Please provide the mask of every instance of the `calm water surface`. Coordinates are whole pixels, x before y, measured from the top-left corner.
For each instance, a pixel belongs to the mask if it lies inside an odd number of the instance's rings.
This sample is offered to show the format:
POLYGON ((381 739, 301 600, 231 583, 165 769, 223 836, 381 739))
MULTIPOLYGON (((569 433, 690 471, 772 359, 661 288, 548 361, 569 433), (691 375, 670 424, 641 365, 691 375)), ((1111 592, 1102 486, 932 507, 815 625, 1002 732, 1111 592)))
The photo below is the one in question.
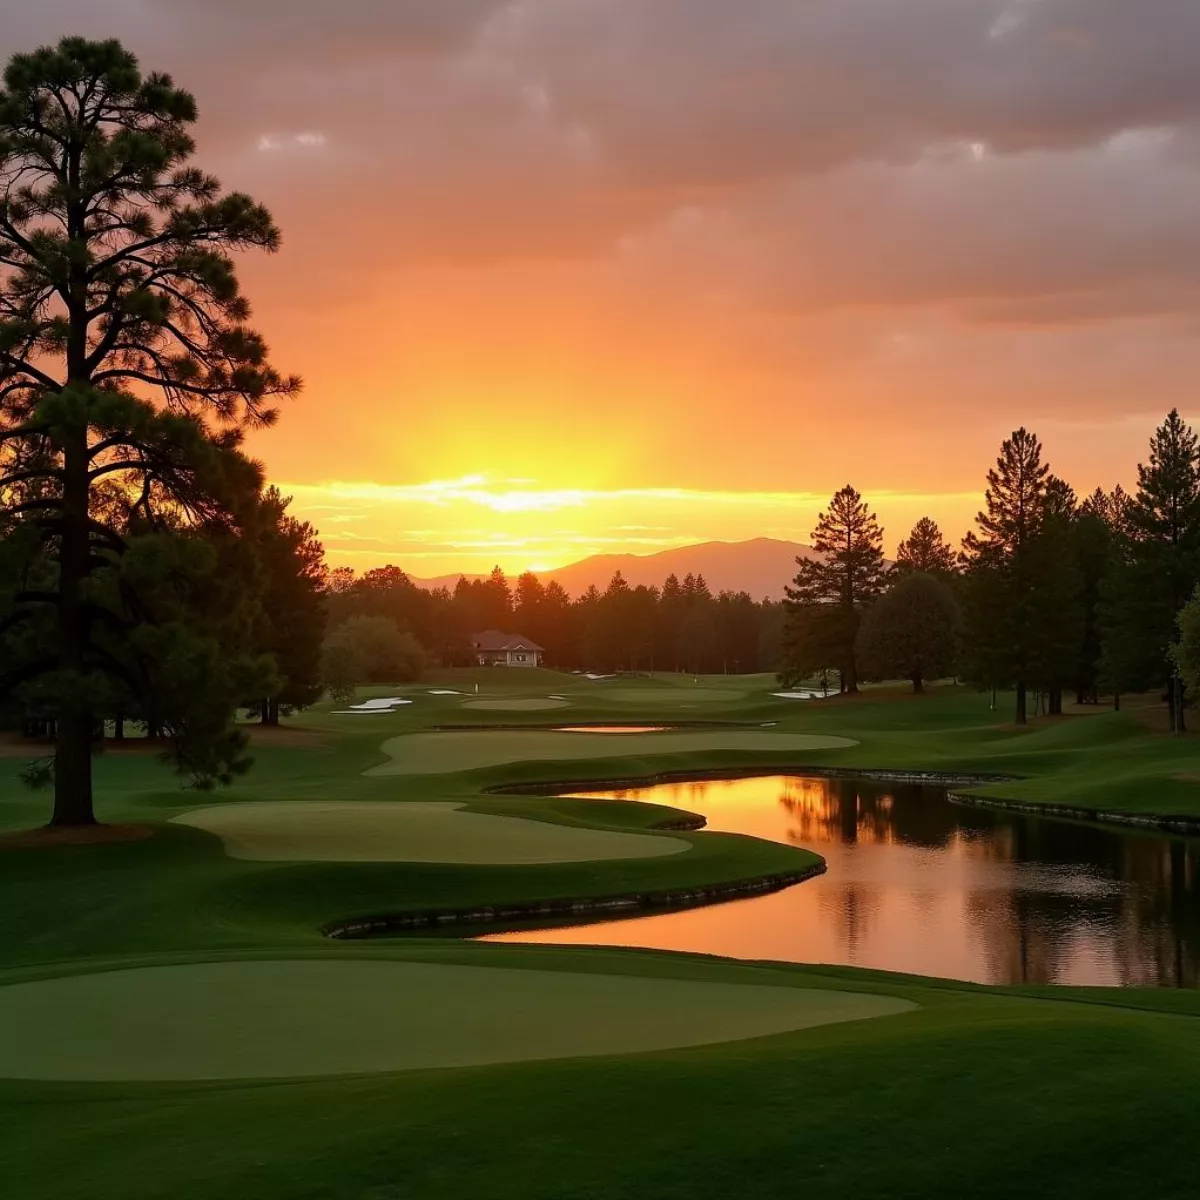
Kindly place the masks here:
POLYGON ((692 910, 554 930, 499 935, 492 940, 622 945, 802 962, 843 964, 993 983, 1196 986, 1200 973, 1200 839, 1183 839, 954 805, 941 788, 787 776, 666 785, 633 791, 589 794, 662 803, 705 814, 711 830, 739 832, 814 849, 827 859, 828 874, 771 895, 692 910))

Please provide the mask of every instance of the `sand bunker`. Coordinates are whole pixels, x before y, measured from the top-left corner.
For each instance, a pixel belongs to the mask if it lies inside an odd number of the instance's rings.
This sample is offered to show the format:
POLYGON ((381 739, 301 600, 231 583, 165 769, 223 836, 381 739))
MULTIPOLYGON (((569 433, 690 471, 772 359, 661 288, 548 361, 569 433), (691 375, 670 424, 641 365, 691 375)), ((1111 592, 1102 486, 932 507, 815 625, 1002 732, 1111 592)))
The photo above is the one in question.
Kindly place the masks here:
POLYGON ((819 692, 804 691, 772 692, 772 696, 776 698, 802 700, 813 700, 823 698, 823 694, 819 692))
POLYGON ((541 864, 663 857, 691 850, 691 843, 679 837, 595 830, 526 819, 462 811, 463 804, 427 802, 264 802, 222 805, 192 810, 172 820, 220 836, 229 857, 256 861, 403 862, 474 864, 541 864))
POLYGON ((609 975, 366 960, 216 962, 129 969, 0 986, 0 1078, 71 1081, 166 1081, 296 1077, 393 1071, 674 1049, 788 1032, 825 1024, 891 1015, 916 1008, 909 1001, 882 995, 759 985, 690 982, 609 975))
POLYGON ((365 701, 346 710, 337 710, 331 715, 377 714, 390 713, 401 707, 413 704, 411 699, 395 697, 374 699, 365 701))
POLYGON ((639 734, 600 736, 588 733, 569 733, 543 729, 539 730, 484 730, 464 732, 424 732, 389 739, 381 747, 392 761, 366 771, 367 776, 416 775, 464 771, 515 762, 614 758, 630 756, 681 754, 727 750, 753 752, 757 754, 842 749, 858 744, 851 739, 834 736, 728 729, 667 732, 647 736, 639 734))
POLYGON ((485 699, 467 700, 462 707, 488 711, 535 711, 555 709, 569 706, 570 701, 556 698, 513 698, 509 699, 485 699))

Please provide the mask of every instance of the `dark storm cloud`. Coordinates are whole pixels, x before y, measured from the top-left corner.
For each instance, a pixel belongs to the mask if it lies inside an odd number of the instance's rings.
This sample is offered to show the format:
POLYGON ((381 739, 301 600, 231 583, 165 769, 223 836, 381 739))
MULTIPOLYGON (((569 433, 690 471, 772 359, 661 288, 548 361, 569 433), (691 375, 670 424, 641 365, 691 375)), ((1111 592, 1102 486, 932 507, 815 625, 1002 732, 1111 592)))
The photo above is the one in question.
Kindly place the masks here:
POLYGON ((276 206, 291 236, 319 261, 325 237, 313 214, 337 206, 353 219, 363 257, 337 249, 345 264, 471 263, 605 255, 676 278, 698 278, 767 307, 951 305, 979 319, 1069 319, 1070 313, 1159 312, 1191 307, 1200 260, 1193 201, 1199 183, 1200 3, 1195 0, 478 0, 47 0, 6 22, 3 49, 36 44, 70 30, 121 35, 149 65, 169 67, 202 101, 201 149, 276 206))

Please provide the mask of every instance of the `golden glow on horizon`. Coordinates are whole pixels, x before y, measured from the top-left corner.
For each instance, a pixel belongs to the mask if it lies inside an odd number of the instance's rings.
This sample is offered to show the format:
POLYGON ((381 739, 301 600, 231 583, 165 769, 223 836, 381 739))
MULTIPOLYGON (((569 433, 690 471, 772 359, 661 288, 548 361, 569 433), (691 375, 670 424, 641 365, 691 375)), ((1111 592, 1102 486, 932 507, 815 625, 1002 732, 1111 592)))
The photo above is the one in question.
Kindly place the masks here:
MULTIPOLYGON (((604 489, 541 487, 533 478, 493 479, 484 473, 403 485, 342 481, 314 484, 279 484, 284 494, 293 496, 292 513, 313 523, 321 533, 331 563, 363 570, 390 562, 419 577, 485 572, 498 563, 509 573, 550 571, 595 554, 648 554, 705 541, 742 541, 763 537, 805 543, 829 495, 802 491, 749 491, 638 487, 604 489)), ((934 515, 953 541, 966 530, 980 501, 977 493, 907 493, 882 489, 867 496, 885 528, 885 547, 890 553, 920 516, 934 515)))

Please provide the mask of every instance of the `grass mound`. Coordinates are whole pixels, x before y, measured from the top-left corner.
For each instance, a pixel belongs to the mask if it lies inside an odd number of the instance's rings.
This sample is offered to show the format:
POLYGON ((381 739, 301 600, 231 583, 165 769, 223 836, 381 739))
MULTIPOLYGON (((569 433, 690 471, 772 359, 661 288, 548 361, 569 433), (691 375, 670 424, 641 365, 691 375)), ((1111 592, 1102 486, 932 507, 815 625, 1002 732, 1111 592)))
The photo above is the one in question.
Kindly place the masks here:
POLYGON ((465 701, 463 707, 485 711, 541 711, 570 707, 570 701, 564 699, 538 698, 510 698, 506 699, 482 699, 465 701))
POLYGON ((516 817, 467 812, 461 803, 387 802, 268 802, 224 805, 192 810, 172 820, 220 836, 230 857, 245 860, 311 862, 405 862, 508 865, 563 863, 663 857, 688 851, 692 844, 680 838, 649 834, 617 832, 562 825, 516 817))
POLYGON ((710 1044, 904 1012, 917 1006, 894 996, 856 992, 408 962, 283 960, 197 963, 109 971, 15 984, 0 988, 0 1028, 23 1032, 0 1043, 0 1077, 32 1080, 157 1081, 275 1078, 350 1074, 615 1054, 710 1044))
POLYGON ((823 734, 760 732, 733 729, 599 736, 591 734, 544 730, 493 730, 417 733, 389 739, 382 748, 392 761, 366 771, 367 776, 419 775, 456 772, 518 762, 588 760, 626 757, 649 753, 664 755, 733 751, 773 753, 848 748, 857 744, 849 738, 823 734))

